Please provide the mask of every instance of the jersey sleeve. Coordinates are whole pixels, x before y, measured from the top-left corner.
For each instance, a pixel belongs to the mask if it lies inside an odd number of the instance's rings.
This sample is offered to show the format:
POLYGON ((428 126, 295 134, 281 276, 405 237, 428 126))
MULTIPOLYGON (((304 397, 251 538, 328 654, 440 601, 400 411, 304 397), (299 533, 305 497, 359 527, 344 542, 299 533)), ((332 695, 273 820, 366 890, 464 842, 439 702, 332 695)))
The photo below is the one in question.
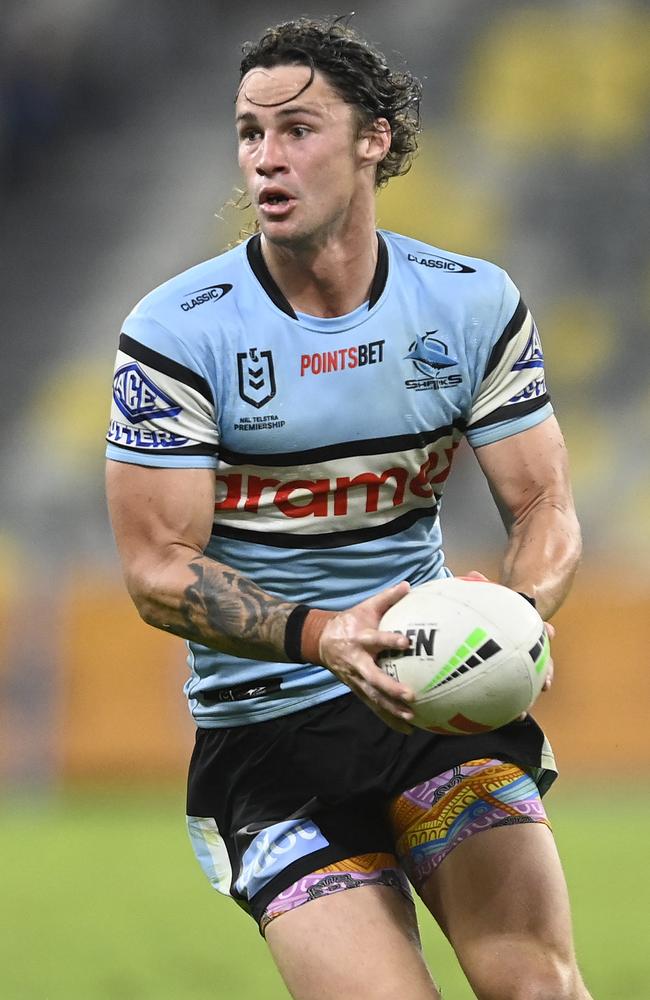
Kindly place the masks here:
POLYGON ((514 284, 506 277, 506 285, 494 342, 487 359, 482 379, 474 396, 471 413, 466 433, 469 444, 476 447, 496 441, 530 428, 548 418, 553 412, 546 386, 543 350, 535 322, 514 284))
POLYGON ((213 391, 198 362, 191 364, 192 359, 170 332, 152 318, 130 316, 126 321, 120 338, 114 371, 111 413, 107 439, 106 456, 113 460, 149 466, 184 468, 216 468, 219 439, 213 391))

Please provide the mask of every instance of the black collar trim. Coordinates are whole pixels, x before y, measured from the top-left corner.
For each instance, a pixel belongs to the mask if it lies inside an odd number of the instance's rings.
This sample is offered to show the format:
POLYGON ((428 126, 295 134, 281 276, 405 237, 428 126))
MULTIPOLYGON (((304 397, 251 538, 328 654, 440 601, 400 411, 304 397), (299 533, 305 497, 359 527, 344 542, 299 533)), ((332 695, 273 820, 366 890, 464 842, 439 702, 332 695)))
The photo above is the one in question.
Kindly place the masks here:
POLYGON ((376 268, 370 292, 369 298, 368 309, 372 309, 383 293, 388 277, 388 267, 389 263, 388 250, 385 241, 380 233, 377 233, 378 241, 378 255, 376 268))
MULTIPOLYGON (((264 260, 261 248, 261 236, 258 232, 251 238, 246 245, 247 258, 255 276, 269 297, 279 309, 293 319, 297 319, 297 315, 289 302, 273 278, 264 260)), ((368 305, 368 310, 372 309, 379 299, 385 288, 388 276, 388 251, 386 243, 381 234, 377 232, 378 242, 378 255, 376 268, 371 287, 368 305)))
POLYGON ((262 286, 264 290, 278 308, 296 321, 297 316, 291 305, 269 272, 261 250, 261 236, 258 232, 249 240, 246 246, 247 258, 255 276, 262 286))

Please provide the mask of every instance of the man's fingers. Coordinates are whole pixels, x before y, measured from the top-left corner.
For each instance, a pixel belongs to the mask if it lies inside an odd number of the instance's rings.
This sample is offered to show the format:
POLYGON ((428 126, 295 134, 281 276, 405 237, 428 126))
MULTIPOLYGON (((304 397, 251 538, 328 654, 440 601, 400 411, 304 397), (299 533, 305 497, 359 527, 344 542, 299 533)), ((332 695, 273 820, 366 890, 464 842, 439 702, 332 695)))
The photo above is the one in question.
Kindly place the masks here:
POLYGON ((377 614, 381 617, 386 611, 400 600, 409 592, 410 586, 407 581, 403 581, 398 584, 383 591, 375 595, 363 603, 368 607, 372 607, 377 614))
POLYGON ((547 691, 551 688, 553 680, 554 674, 554 664, 552 658, 549 658, 547 672, 542 689, 542 691, 547 691))
POLYGON ((369 630, 359 636, 364 646, 371 654, 375 655, 384 650, 400 650, 404 651, 410 647, 410 642, 405 636, 397 632, 369 630))
POLYGON ((398 697, 394 697, 381 691, 370 682, 362 681, 357 685, 357 693, 375 713, 379 715, 388 724, 402 732, 409 732, 413 729, 410 723, 413 717, 413 713, 409 706, 398 697))
POLYGON ((357 665, 356 677, 354 680, 365 696, 375 703, 402 717, 412 718, 412 712, 409 702, 413 700, 413 692, 405 685, 397 681, 379 668, 371 658, 367 656, 363 662, 357 665))
MULTIPOLYGON (((414 693, 411 688, 395 679, 385 672, 371 659, 370 664, 363 671, 362 676, 364 680, 374 688, 381 692, 385 696, 397 702, 404 702, 408 703, 414 700, 414 693)), ((403 709, 409 706, 402 704, 401 707, 403 709)))
POLYGON ((488 578, 485 575, 478 571, 473 570, 458 578, 466 580, 481 582, 489 582, 488 578))
MULTIPOLYGON (((554 674, 554 666, 552 657, 549 658, 546 677, 542 689, 545 692, 551 688, 554 674)), ((549 641, 554 640, 556 633, 556 628, 549 622, 544 622, 549 641)))

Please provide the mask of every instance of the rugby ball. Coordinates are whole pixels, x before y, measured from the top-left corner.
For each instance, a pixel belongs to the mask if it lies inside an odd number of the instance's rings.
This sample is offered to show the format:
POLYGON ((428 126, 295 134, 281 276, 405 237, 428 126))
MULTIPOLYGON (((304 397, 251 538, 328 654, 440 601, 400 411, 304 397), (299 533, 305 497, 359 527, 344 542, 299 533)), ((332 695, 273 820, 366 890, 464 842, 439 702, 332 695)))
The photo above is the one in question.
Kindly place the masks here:
POLYGON ((533 606, 517 592, 496 583, 458 578, 447 578, 429 582, 414 588, 382 616, 380 629, 403 633, 410 641, 410 648, 404 651, 386 650, 379 655, 378 663, 386 673, 412 689, 415 695, 413 725, 435 733, 464 735, 486 732, 507 724, 531 706, 541 691, 546 675, 550 653, 549 641, 543 621, 533 606))

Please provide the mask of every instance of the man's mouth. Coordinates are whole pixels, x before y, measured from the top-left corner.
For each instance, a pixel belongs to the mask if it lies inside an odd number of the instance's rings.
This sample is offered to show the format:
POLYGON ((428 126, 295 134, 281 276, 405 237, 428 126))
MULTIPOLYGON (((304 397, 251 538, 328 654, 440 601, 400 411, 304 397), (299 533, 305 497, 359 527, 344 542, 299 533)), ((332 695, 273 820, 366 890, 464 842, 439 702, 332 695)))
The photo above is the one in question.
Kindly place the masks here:
POLYGON ((259 198, 259 209, 267 216, 277 216, 282 215, 289 210, 295 205, 296 201, 289 193, 280 189, 268 189, 261 192, 259 198))

